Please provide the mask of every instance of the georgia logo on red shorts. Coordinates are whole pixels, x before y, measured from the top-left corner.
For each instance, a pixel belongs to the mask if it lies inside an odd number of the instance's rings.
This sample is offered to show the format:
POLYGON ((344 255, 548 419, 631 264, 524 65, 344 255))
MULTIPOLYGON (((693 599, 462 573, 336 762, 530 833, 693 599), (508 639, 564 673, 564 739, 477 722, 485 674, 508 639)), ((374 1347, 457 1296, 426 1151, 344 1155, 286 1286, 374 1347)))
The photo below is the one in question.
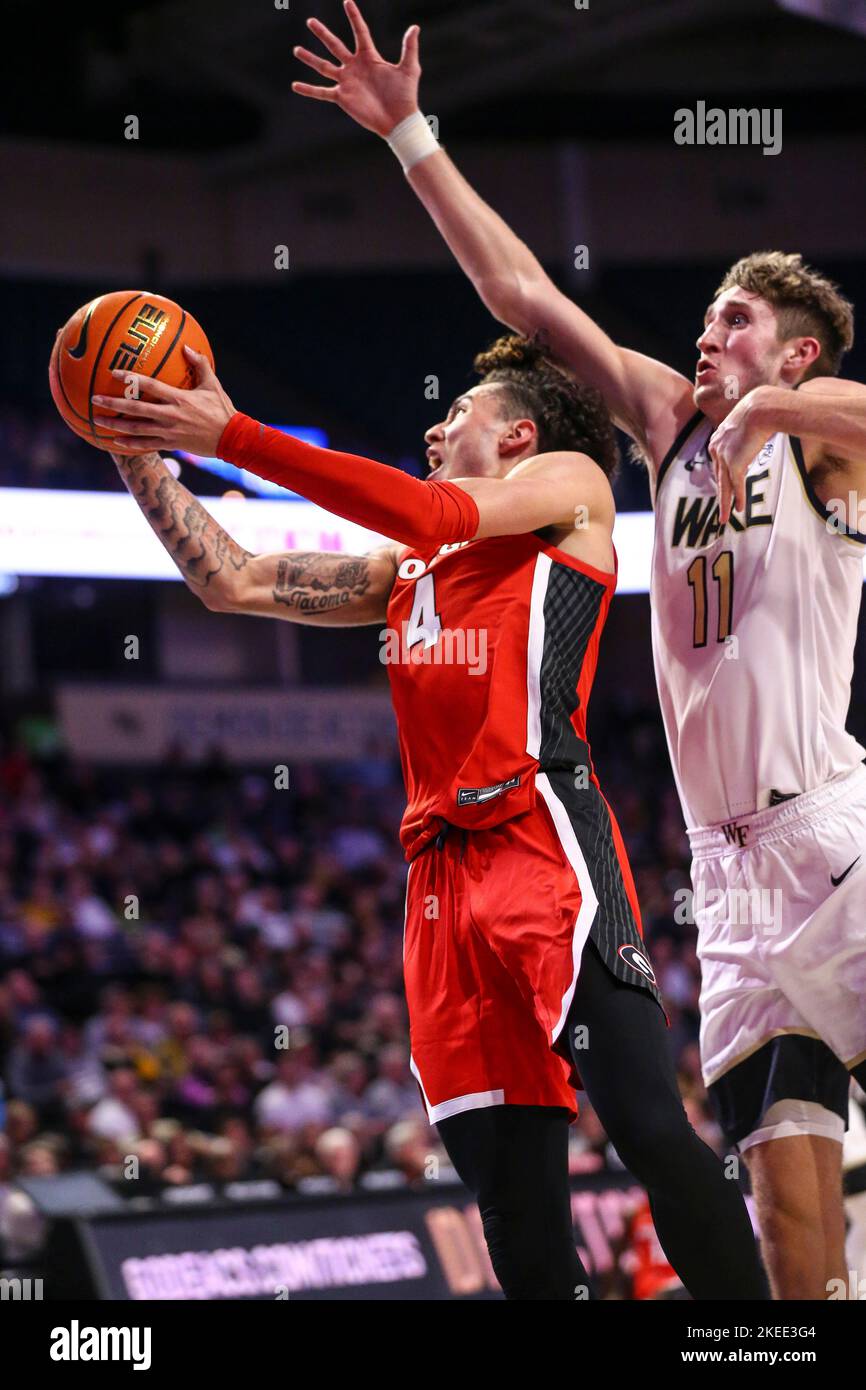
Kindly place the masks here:
POLYGON ((618 954, 626 964, 646 977, 651 983, 656 984, 656 978, 647 957, 631 944, 623 944, 618 949, 618 954))

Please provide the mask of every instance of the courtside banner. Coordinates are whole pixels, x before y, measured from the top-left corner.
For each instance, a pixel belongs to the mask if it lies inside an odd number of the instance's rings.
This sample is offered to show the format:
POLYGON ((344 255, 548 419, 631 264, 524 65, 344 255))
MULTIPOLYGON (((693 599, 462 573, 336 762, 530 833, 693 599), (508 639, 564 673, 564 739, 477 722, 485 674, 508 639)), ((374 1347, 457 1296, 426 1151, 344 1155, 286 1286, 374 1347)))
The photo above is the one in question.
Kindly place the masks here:
MULTIPOLYGON (((221 1206, 167 1213, 116 1215, 77 1220, 75 1224, 96 1297, 120 1300, 390 1300, 502 1298, 486 1249, 477 1207, 462 1187, 450 1185, 439 1191, 286 1200, 251 1209, 221 1206)), ((644 1194, 628 1175, 607 1174, 578 1179, 572 1195, 576 1239, 586 1268, 599 1278, 610 1272, 618 1258, 630 1215, 644 1194)))
POLYGON ((160 762, 179 748, 193 761, 219 748, 228 762, 240 765, 359 760, 374 754, 379 757, 397 743, 392 706, 387 691, 305 687, 285 690, 242 688, 224 690, 85 684, 63 684, 57 690, 57 709, 65 745, 72 755, 97 763, 148 764, 160 762))
MULTIPOLYGON (((181 581, 179 572, 131 498, 127 494, 23 488, 0 488, 0 574, 181 581)), ((201 499, 211 515, 237 542, 256 555, 296 549, 360 555, 383 543, 383 537, 335 516, 306 501, 206 498, 201 499)), ((619 562, 617 593, 648 592, 653 539, 652 513, 619 513, 613 534, 619 562)))

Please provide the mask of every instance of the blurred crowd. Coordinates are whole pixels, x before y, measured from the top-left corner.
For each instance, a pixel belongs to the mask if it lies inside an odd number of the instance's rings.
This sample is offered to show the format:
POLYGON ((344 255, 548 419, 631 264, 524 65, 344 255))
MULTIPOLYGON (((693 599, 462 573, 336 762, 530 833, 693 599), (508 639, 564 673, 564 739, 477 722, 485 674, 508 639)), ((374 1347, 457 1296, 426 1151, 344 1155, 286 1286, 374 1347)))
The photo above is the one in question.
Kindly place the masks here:
MULTIPOLYGON (((317 1184, 344 1190, 390 1169, 412 1184, 433 1161, 445 1161, 408 1066, 408 1034, 401 968, 405 867, 396 836, 404 801, 398 766, 380 758, 346 767, 298 767, 287 790, 277 790, 264 772, 228 770, 216 753, 201 767, 186 766, 179 748, 156 770, 97 769, 55 757, 40 760, 11 738, 0 749, 0 1045, 6 1116, 0 1147, 0 1195, 16 1177, 88 1168, 144 1194, 172 1184, 270 1178, 291 1189, 317 1184)), ((696 1038, 698 979, 692 927, 675 919, 676 893, 688 885, 685 836, 655 716, 621 710, 602 720, 594 755, 606 794, 620 819, 640 894, 647 938, 671 1022, 670 1036, 691 1121, 709 1142, 720 1147, 700 1079, 696 1038)), ((572 1167, 577 1172, 619 1163, 586 1100, 572 1132, 572 1167)))
MULTIPOLYGON (((32 410, 23 411, 7 403, 0 403, 0 487, 16 487, 95 491, 124 491, 124 485, 107 453, 96 449, 71 431, 52 407, 40 414, 32 410)), ((205 495, 220 495, 226 490, 226 481, 199 468, 196 472, 196 492, 205 495)))
POLYGON ((52 407, 40 415, 30 410, 25 412, 6 402, 0 405, 0 486, 63 488, 67 489, 100 490, 122 485, 107 455, 103 458, 88 444, 72 433, 52 407))

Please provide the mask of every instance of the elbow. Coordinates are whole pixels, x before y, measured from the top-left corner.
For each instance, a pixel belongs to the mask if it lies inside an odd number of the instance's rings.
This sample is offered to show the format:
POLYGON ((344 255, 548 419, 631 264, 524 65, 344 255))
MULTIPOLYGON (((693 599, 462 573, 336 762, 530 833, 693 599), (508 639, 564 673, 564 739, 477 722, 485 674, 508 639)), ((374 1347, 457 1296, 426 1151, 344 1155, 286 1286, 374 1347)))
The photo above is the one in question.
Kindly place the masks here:
POLYGON ((519 281, 515 275, 494 274, 482 276, 477 282, 476 287, 480 298, 492 315, 500 321, 522 332, 522 321, 525 310, 525 298, 519 281))
POLYGON ((235 611, 233 596, 218 589, 211 589, 204 587, 194 590, 202 604, 211 612, 225 613, 235 611))
POLYGON ((489 276, 478 284, 479 296, 493 316, 520 334, 529 337, 538 329, 539 323, 537 286, 516 274, 489 276))

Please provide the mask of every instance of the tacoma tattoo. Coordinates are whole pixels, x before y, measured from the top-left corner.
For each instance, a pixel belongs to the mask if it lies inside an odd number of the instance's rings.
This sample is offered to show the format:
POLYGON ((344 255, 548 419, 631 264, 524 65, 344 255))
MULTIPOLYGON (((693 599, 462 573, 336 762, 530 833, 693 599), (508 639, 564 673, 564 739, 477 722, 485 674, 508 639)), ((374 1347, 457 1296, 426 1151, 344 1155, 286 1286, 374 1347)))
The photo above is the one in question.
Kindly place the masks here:
POLYGON ((234 541, 216 522, 192 494, 173 477, 158 454, 114 458, 118 471, 158 537, 190 585, 204 589, 224 574, 228 577, 244 568, 253 555, 234 541))
POLYGON ((305 613, 322 612, 340 608, 352 599, 362 597, 370 587, 369 562, 363 557, 347 559, 339 556, 329 556, 314 552, 297 552, 278 561, 273 597, 276 602, 305 613))

